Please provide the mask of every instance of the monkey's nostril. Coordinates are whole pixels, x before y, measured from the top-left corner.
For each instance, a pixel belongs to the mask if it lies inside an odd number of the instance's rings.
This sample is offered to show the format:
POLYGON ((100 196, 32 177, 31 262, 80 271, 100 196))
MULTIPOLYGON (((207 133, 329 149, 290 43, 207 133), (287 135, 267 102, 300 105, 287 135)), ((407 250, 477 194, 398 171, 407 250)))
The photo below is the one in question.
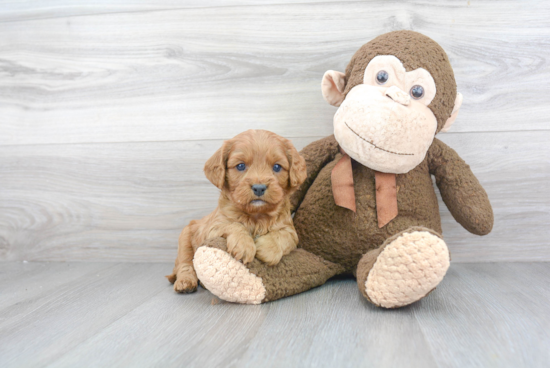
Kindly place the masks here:
POLYGON ((252 189, 255 195, 258 196, 263 196, 265 193, 267 186, 263 184, 254 184, 253 186, 252 184, 252 189))
POLYGON ((407 106, 410 102, 410 98, 408 94, 402 91, 399 87, 393 86, 392 86, 385 91, 385 95, 394 101, 403 105, 407 106))

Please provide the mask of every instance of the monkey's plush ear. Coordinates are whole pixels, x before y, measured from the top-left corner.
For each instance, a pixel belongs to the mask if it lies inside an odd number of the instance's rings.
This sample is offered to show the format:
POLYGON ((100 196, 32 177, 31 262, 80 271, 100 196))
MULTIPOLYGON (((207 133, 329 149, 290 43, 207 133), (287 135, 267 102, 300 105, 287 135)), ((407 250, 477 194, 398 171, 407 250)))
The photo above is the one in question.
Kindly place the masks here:
POLYGON ((337 107, 341 104, 344 99, 345 78, 345 74, 337 71, 329 70, 324 75, 322 81, 322 93, 325 100, 330 104, 337 107))
POLYGON ((458 115, 459 110, 462 104, 463 98, 462 94, 458 91, 457 94, 455 101, 454 107, 452 111, 451 115, 447 120, 440 132, 447 132, 456 119, 458 115))
POLYGON ((307 176, 307 172, 305 159, 301 156, 294 146, 290 141, 285 139, 285 145, 287 149, 287 156, 290 164, 289 173, 289 185, 291 190, 297 189, 305 180, 307 176))
POLYGON ((207 178, 210 182, 220 189, 222 189, 225 183, 226 169, 226 165, 229 153, 230 147, 229 141, 225 141, 220 149, 217 150, 212 157, 208 159, 204 167, 204 171, 207 178))

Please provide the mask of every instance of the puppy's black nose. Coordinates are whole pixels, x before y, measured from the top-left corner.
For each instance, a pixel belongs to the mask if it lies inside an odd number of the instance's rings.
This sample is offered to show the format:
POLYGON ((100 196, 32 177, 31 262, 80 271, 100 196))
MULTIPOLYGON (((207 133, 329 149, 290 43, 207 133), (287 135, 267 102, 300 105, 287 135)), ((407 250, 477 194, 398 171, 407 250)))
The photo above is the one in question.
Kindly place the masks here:
POLYGON ((263 196, 266 190, 266 185, 262 184, 254 184, 253 186, 252 184, 252 189, 255 195, 258 196, 263 196))

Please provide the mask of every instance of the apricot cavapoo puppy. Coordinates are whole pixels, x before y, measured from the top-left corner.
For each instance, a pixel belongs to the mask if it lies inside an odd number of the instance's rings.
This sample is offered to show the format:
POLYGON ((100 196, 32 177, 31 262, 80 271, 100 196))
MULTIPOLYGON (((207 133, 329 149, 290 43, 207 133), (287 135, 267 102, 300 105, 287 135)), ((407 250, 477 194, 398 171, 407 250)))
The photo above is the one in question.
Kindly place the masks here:
POLYGON ((248 130, 223 143, 222 147, 206 162, 204 170, 207 178, 221 190, 217 208, 210 214, 199 220, 193 220, 183 230, 179 238, 178 253, 172 275, 167 276, 177 292, 188 293, 196 290, 198 281, 192 262, 196 249, 209 239, 217 237, 226 237, 228 251, 234 258, 246 264, 256 258, 270 265, 276 265, 282 257, 297 247, 298 238, 291 218, 289 196, 302 184, 306 177, 306 164, 290 141, 271 132, 263 130, 248 130))

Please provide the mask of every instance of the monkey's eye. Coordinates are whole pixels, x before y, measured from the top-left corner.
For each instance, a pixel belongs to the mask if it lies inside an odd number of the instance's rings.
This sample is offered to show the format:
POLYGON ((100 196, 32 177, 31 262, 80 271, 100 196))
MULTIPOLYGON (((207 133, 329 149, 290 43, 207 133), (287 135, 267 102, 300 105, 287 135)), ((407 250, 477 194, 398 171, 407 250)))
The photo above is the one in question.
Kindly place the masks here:
POLYGON ((280 172, 282 168, 281 165, 277 164, 276 163, 273 167, 273 171, 276 172, 280 172))
POLYGON ((389 77, 389 75, 386 71, 382 70, 377 73, 376 78, 378 84, 384 84, 388 81, 389 77))
POLYGON ((246 165, 243 163, 239 163, 236 167, 237 170, 240 171, 244 171, 246 169, 246 165))
POLYGON ((415 99, 419 99, 423 97, 424 95, 424 89, 423 87, 419 85, 416 85, 412 87, 410 91, 411 96, 415 99))

